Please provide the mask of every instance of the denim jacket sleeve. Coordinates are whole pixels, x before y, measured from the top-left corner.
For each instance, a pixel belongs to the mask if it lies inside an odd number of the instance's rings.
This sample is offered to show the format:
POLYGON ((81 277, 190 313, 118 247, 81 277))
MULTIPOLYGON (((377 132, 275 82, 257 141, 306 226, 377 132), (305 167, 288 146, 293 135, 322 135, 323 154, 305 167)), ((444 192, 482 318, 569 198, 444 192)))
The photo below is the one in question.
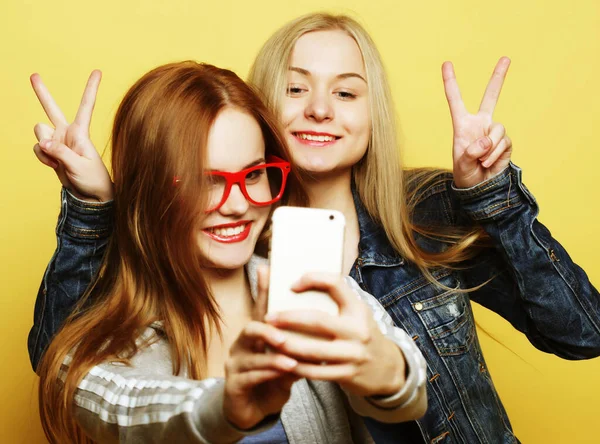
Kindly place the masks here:
POLYGON ((537 220, 538 210, 537 202, 522 182, 521 170, 511 163, 509 167, 496 176, 474 187, 466 189, 453 189, 453 193, 470 219, 482 225, 494 244, 495 249, 489 249, 476 258, 474 267, 463 273, 469 285, 474 286, 492 278, 489 283, 471 294, 471 298, 501 315, 527 336, 535 347, 567 359, 585 359, 600 355, 600 295, 582 268, 575 264, 565 250, 552 236, 549 230, 537 220))
POLYGON ((57 247, 45 271, 37 296, 34 312, 34 323, 28 337, 28 348, 31 364, 35 371, 46 348, 52 339, 96 275, 112 230, 112 202, 102 203, 95 203, 79 200, 63 188, 61 194, 61 209, 56 229, 57 247))

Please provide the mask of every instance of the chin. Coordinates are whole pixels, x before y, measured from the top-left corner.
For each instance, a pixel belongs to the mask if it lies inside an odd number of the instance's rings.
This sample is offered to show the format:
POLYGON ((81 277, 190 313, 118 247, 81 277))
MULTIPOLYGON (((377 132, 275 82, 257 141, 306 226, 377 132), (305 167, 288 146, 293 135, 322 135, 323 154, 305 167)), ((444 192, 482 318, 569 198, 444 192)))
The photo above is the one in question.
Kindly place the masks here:
POLYGON ((313 153, 301 153, 295 157, 296 162, 297 160, 297 165, 303 170, 307 172, 314 173, 326 173, 335 170, 335 165, 330 161, 325 156, 313 153))
POLYGON ((202 254, 208 261, 208 267, 213 268, 227 270, 234 270, 244 266, 248 263, 253 253, 253 250, 247 247, 231 245, 205 245, 201 250, 202 254))
POLYGON ((247 257, 243 257, 238 256, 234 258, 229 256, 221 255, 215 255, 213 254, 208 257, 209 262, 208 267, 220 270, 236 270, 240 268, 245 266, 250 260, 251 254, 247 255, 247 257))
POLYGON ((351 169, 353 165, 341 165, 336 162, 312 162, 306 161, 298 164, 307 174, 309 178, 319 179, 323 180, 329 178, 333 178, 345 173, 351 169))
POLYGON ((215 258, 215 260, 211 260, 210 264, 211 268, 214 268, 220 270, 236 270, 240 268, 245 266, 250 259, 244 261, 236 260, 231 260, 225 259, 215 258))

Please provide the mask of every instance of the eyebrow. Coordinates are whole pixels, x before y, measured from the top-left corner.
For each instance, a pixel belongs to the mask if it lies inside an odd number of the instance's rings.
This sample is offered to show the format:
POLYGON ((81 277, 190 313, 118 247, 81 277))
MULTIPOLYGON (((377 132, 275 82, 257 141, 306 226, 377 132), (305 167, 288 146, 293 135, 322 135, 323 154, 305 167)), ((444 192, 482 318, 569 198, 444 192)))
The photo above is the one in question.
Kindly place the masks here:
MULTIPOLYGON (((351 72, 347 73, 338 74, 336 77, 338 79, 354 78, 358 78, 362 80, 366 83, 367 83, 366 79, 364 77, 357 73, 351 72)), ((297 72, 307 77, 311 77, 312 76, 311 72, 305 69, 298 67, 290 66, 288 71, 292 71, 297 72)))
MULTIPOLYGON (((240 171, 243 170, 247 169, 260 164, 265 163, 265 159, 266 158, 262 157, 258 159, 252 162, 251 162, 240 169, 240 171)), ((217 169, 209 169, 208 172, 223 172, 223 170, 217 169)))

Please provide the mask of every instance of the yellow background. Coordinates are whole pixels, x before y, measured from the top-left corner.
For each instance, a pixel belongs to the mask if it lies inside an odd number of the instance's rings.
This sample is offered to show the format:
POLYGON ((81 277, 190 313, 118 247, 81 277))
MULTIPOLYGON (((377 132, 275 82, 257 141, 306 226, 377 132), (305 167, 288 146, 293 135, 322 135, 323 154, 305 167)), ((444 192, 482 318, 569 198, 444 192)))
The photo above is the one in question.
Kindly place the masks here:
MULTIPOLYGON (((404 156, 407 165, 451 166, 451 127, 440 76, 440 64, 447 59, 453 60, 467 107, 476 109, 493 66, 500 56, 509 55, 513 61, 495 118, 504 123, 514 143, 514 161, 524 169, 524 181, 542 206, 541 218, 596 284, 600 286, 598 264, 600 204, 598 200, 597 164, 600 160, 600 1, 576 0, 570 2, 508 0, 489 2, 477 0, 428 1, 306 0, 294 3, 277 0, 234 1, 178 0, 108 0, 91 2, 79 0, 2 0, 0 11, 0 139, 2 167, 0 209, 0 330, 2 336, 0 378, 0 443, 45 443, 38 418, 35 379, 27 358, 26 339, 32 320, 33 305, 43 270, 55 247, 54 227, 59 207, 59 184, 51 170, 38 163, 31 149, 34 143, 33 124, 46 119, 30 87, 28 76, 38 70, 68 117, 73 118, 88 74, 95 67, 105 72, 93 122, 92 136, 99 150, 105 147, 113 114, 124 92, 141 74, 161 63, 193 58, 233 69, 244 77, 261 44, 277 27, 300 14, 321 9, 350 13, 366 25, 379 47, 389 72, 402 127, 404 156)), ((477 306, 477 321, 507 348, 480 334, 493 377, 519 438, 525 443, 599 443, 597 398, 600 393, 600 359, 590 362, 567 362, 535 350, 524 337, 497 316, 477 306)))

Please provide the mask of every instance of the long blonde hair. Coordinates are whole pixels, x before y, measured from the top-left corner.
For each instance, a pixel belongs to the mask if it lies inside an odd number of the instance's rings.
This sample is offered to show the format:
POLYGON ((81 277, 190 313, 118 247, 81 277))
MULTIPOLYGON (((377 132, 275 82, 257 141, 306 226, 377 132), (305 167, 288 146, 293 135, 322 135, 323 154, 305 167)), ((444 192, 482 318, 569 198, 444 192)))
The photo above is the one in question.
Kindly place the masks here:
POLYGON ((431 169, 404 170, 401 164, 395 110, 389 85, 381 57, 373 41, 367 32, 356 20, 344 15, 333 15, 325 13, 313 13, 298 18, 286 24, 272 35, 260 50, 249 73, 248 80, 262 92, 267 104, 280 117, 282 113, 282 104, 287 86, 287 79, 290 60, 296 41, 304 34, 317 31, 338 30, 344 31, 356 41, 363 58, 369 90, 369 99, 372 128, 366 154, 353 169, 353 177, 360 199, 371 218, 382 226, 391 244, 401 256, 418 266, 427 277, 434 281, 430 271, 434 267, 452 267, 474 255, 473 245, 478 245, 484 234, 480 228, 461 228, 417 226, 413 221, 413 215, 416 207, 429 190, 442 182, 450 180, 446 171, 431 169), (444 241, 447 247, 441 252, 429 252, 420 248, 415 239, 414 233, 444 241))
MULTIPOLYGON (((181 62, 158 67, 145 75, 127 92, 116 113, 112 135, 112 166, 115 192, 114 207, 114 230, 98 277, 49 346, 38 370, 40 376, 39 397, 42 424, 48 440, 53 443, 90 442, 72 417, 75 392, 80 381, 93 366, 106 361, 127 363, 145 344, 138 341, 144 331, 156 320, 162 321, 164 334, 170 345, 174 375, 186 368, 189 378, 200 379, 204 374, 209 333, 220 332, 220 312, 205 278, 203 260, 195 247, 199 218, 205 207, 207 189, 200 177, 205 163, 207 135, 219 112, 226 107, 233 107, 251 115, 261 127, 266 154, 289 159, 286 143, 277 121, 249 86, 231 71, 193 62, 181 62), (175 176, 182 179, 174 185, 175 176)), ((299 178, 292 168, 286 199, 302 202, 305 197, 299 178)))

